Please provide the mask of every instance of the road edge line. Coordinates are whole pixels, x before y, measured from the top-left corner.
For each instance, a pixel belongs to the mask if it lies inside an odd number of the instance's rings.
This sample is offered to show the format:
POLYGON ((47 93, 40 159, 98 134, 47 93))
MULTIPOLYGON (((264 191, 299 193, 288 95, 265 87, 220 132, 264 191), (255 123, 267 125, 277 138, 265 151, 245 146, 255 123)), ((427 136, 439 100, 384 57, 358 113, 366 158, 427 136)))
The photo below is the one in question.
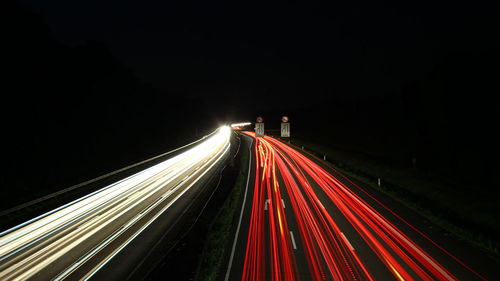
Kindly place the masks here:
POLYGON ((253 144, 253 138, 249 148, 249 161, 248 168, 247 181, 241 210, 238 224, 232 248, 231 253, 229 260, 228 268, 226 272, 224 280, 227 281, 229 278, 230 273, 234 256, 236 246, 242 219, 246 201, 248 188, 249 181, 250 177, 251 169, 252 151, 251 148, 253 144))

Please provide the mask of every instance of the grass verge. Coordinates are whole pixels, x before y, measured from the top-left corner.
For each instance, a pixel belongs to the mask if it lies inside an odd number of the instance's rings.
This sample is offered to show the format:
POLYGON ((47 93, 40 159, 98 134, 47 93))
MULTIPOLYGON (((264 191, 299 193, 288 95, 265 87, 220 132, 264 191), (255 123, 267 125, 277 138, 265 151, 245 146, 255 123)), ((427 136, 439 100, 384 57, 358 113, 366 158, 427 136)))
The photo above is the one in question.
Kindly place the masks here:
POLYGON ((245 149, 241 149, 239 162, 241 167, 233 188, 230 193, 227 200, 226 200, 213 221, 210 227, 196 275, 195 280, 203 280, 210 281, 217 280, 225 253, 229 249, 228 245, 228 241, 230 241, 231 228, 238 210, 238 202, 245 183, 248 172, 248 162, 249 152, 245 149))

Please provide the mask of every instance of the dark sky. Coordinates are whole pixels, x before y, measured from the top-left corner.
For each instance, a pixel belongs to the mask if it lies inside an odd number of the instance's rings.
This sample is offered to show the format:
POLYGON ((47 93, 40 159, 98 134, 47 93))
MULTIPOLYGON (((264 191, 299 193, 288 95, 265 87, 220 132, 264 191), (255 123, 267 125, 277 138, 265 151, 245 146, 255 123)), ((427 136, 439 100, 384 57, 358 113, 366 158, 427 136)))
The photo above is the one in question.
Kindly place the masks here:
MULTIPOLYGON (((9 48, 6 65, 10 77, 2 92, 11 93, 12 102, 3 104, 2 119, 7 121, 14 160, 27 165, 17 154, 22 152, 25 158, 47 164, 57 180, 57 170, 67 166, 68 174, 84 174, 65 164, 71 156, 82 169, 93 166, 79 159, 86 156, 91 163, 103 162, 101 171, 119 166, 117 158, 129 163, 183 144, 211 130, 222 122, 254 120, 257 115, 264 116, 267 128, 278 128, 280 115, 290 115, 293 136, 344 147, 407 165, 416 154, 421 167, 454 177, 458 174, 471 181, 481 178, 487 186, 500 181, 495 154, 499 140, 493 137, 498 117, 494 96, 500 92, 498 80, 499 50, 497 31, 499 20, 493 1, 322 1, 235 1, 168 1, 18 0, 24 9, 14 5, 6 34, 1 35, 9 48)), ((40 181, 47 186, 56 186, 45 171, 40 171, 40 181)), ((12 173, 23 170, 12 166, 12 173)))
POLYGON ((56 38, 70 45, 77 45, 88 40, 96 39, 105 42, 114 55, 127 65, 142 79, 157 88, 170 89, 184 89, 188 95, 226 102, 237 94, 239 99, 265 96, 273 106, 296 107, 321 102, 327 97, 354 98, 397 94, 402 84, 423 79, 445 54, 475 51, 493 47, 493 22, 496 17, 486 3, 475 1, 460 2, 418 1, 336 1, 327 5, 309 1, 87 1, 41 1, 21 0, 22 4, 43 15, 56 38), (306 92, 309 97, 300 103, 289 101, 283 97, 306 92))

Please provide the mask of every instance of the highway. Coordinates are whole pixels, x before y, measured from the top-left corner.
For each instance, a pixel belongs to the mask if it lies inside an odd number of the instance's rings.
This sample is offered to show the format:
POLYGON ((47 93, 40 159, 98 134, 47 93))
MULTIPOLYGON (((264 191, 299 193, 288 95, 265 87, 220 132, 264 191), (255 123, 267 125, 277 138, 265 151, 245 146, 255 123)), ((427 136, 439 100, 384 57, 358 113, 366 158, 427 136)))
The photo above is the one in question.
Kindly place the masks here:
MULTIPOLYGON (((209 174, 220 167, 228 155, 230 144, 231 128, 224 126, 186 151, 169 159, 47 213, 0 233, 0 280, 86 280, 99 275, 108 270, 108 276, 105 275, 95 279, 122 279, 120 274, 115 274, 117 269, 107 269, 106 265, 112 262, 119 255, 130 250, 130 245, 142 242, 152 244, 147 234, 150 228, 154 228, 157 221, 174 221, 181 211, 174 208, 184 208, 192 200, 193 188, 209 174)), ((137 249, 133 249, 133 254, 125 255, 135 263, 143 259, 145 250, 139 245, 137 249)), ((127 262, 120 261, 123 268, 129 267, 127 262)))
POLYGON ((463 262, 465 256, 458 258, 405 219, 402 215, 415 215, 403 209, 393 210, 350 179, 323 162, 281 141, 268 136, 256 138, 253 132, 243 132, 243 136, 251 139, 252 155, 250 162, 249 181, 245 191, 240 215, 224 280, 375 280, 488 280, 484 276, 463 262))

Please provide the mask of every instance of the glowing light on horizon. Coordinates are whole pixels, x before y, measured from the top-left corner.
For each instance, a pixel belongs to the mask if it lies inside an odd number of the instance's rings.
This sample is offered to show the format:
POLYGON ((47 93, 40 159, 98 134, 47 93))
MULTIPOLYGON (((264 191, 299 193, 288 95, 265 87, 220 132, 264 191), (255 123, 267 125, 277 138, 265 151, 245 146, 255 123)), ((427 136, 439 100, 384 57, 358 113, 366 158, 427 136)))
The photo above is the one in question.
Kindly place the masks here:
POLYGON ((231 126, 232 128, 237 127, 241 127, 248 126, 252 124, 251 122, 244 122, 240 123, 235 123, 231 124, 231 126))

